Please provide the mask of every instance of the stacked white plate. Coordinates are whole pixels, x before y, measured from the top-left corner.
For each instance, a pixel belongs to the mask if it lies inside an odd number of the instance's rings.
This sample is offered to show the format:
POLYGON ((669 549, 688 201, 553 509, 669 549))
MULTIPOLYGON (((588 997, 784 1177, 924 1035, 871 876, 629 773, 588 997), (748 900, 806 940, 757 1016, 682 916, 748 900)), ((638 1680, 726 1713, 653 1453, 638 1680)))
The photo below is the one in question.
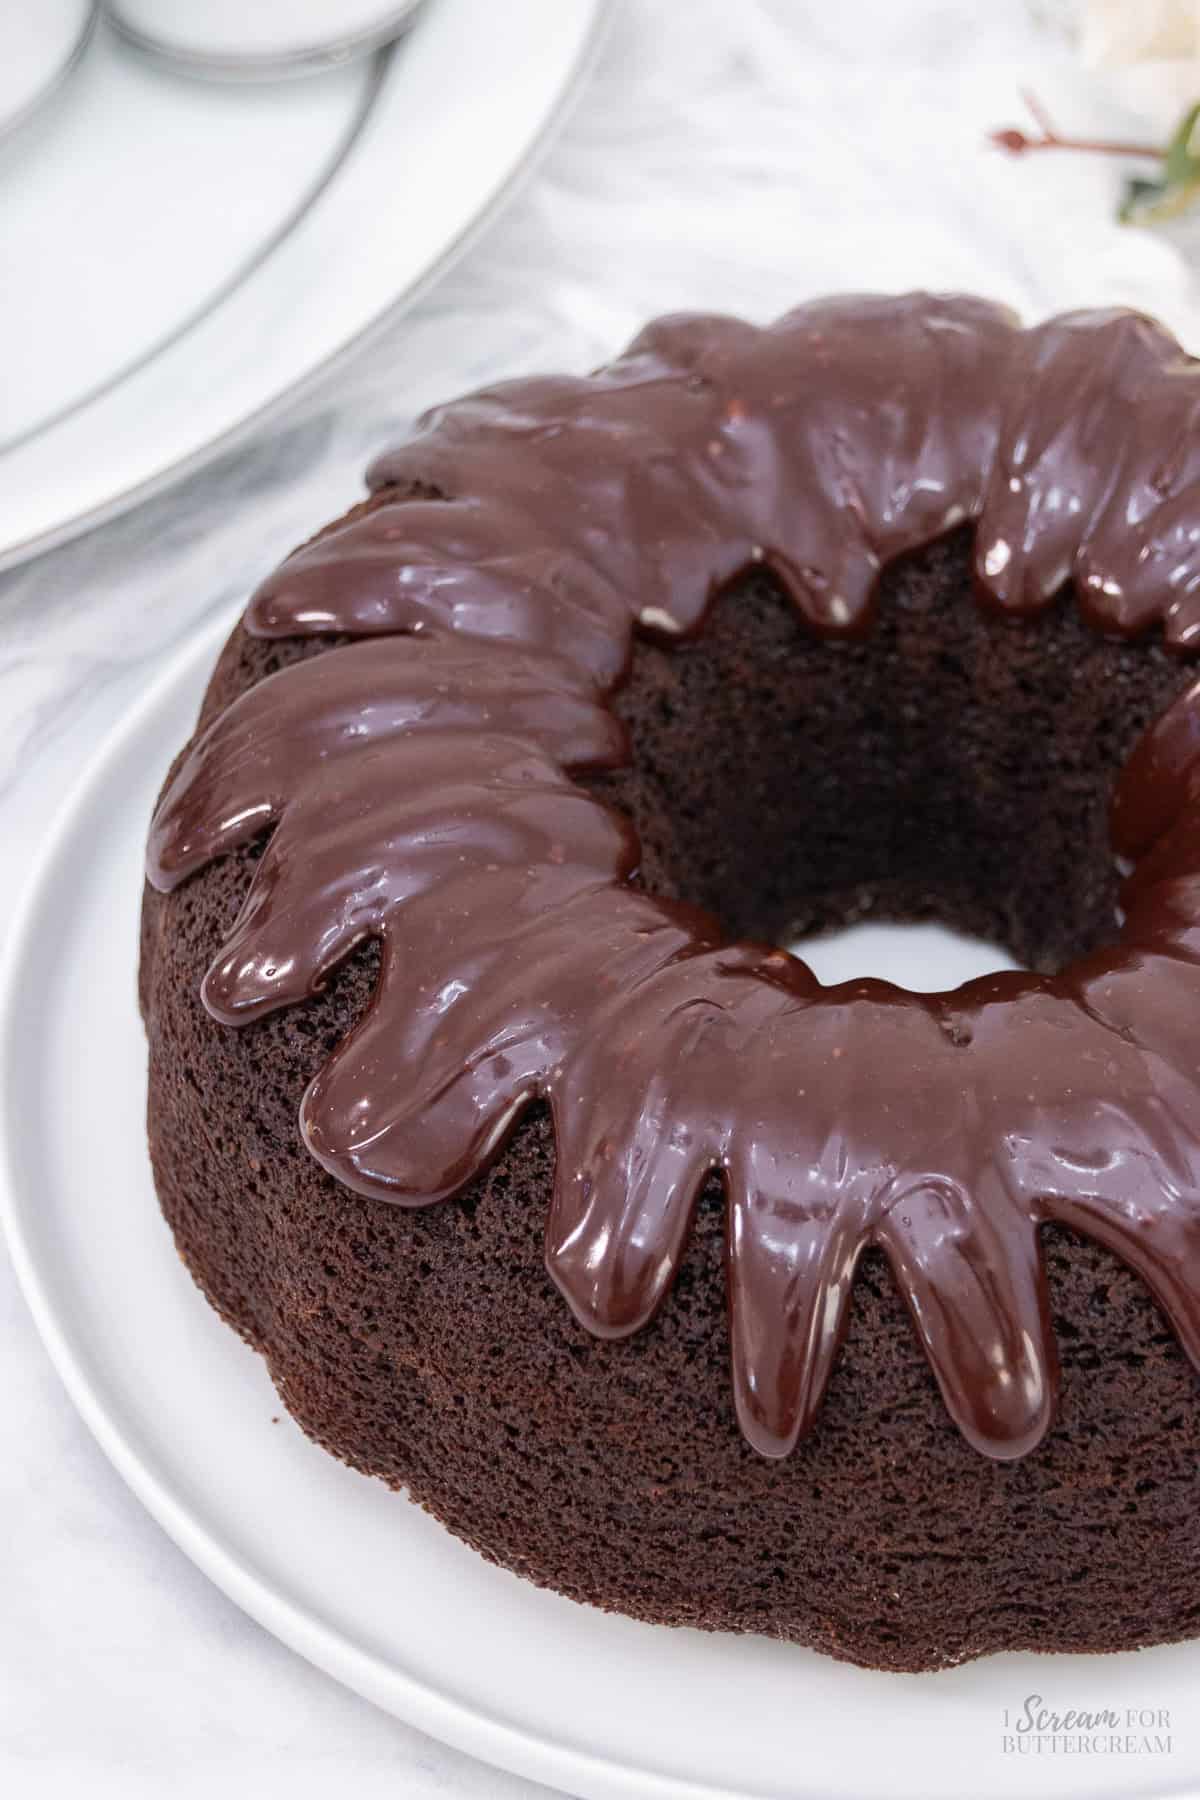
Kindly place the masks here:
POLYGON ((299 81, 227 85, 195 80, 140 53, 102 24, 51 99, 0 143, 0 568, 119 511, 232 442, 374 326, 417 297, 509 189, 567 100, 586 64, 605 8, 601 0, 429 0, 410 33, 389 50, 299 81))

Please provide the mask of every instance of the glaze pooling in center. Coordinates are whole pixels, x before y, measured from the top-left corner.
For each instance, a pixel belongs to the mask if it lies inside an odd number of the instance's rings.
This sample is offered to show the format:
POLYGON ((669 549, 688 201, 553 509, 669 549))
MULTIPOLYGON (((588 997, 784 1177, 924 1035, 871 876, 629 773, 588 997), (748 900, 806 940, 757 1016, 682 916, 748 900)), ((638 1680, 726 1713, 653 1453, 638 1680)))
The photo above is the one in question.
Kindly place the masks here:
POLYGON ((1072 577, 1081 608, 1100 629, 1128 634, 1160 621, 1168 644, 1185 649, 1200 631, 1200 439, 1193 427, 1200 375, 1159 327, 1133 314, 1076 314, 1026 333, 983 301, 915 297, 820 302, 763 331, 731 319, 665 319, 595 377, 512 383, 437 411, 373 470, 374 502, 291 557, 252 599, 247 626, 263 636, 337 632, 367 638, 263 680, 200 735, 165 794, 152 832, 149 878, 164 889, 274 825, 237 924, 203 983, 206 1005, 229 1025, 305 999, 364 937, 383 945, 373 1004, 312 1082, 301 1107, 304 1139, 331 1175, 359 1192, 414 1206, 453 1195, 478 1173, 535 1098, 550 1103, 559 1155, 546 1241, 549 1271, 588 1330, 615 1337, 644 1326, 669 1290, 700 1189, 714 1170, 726 1183, 733 1388, 743 1432, 766 1455, 784 1455, 813 1421, 842 1336, 856 1262, 868 1244, 886 1251, 950 1411, 973 1445, 998 1458, 1031 1450, 1053 1416, 1057 1369, 1036 1231, 1051 1219, 1097 1236, 1144 1275, 1200 1363, 1200 811, 1200 697, 1185 694, 1138 746, 1113 802, 1117 849, 1133 860, 1119 942, 1053 977, 997 974, 944 995, 917 995, 871 980, 822 989, 802 962, 768 946, 724 943, 715 920, 639 889, 633 829, 573 781, 574 772, 618 766, 629 750, 606 702, 627 663, 635 625, 668 639, 700 628, 713 594, 756 562, 771 568, 810 627, 829 636, 866 631, 881 565, 972 519, 981 599, 1016 615, 1038 610, 1072 577))

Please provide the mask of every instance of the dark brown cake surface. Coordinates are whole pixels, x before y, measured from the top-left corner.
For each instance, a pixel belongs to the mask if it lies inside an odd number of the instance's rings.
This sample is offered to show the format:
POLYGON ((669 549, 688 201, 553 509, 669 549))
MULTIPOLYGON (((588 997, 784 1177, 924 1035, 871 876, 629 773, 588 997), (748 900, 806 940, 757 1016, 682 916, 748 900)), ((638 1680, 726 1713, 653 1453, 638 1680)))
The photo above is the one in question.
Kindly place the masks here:
MULTIPOLYGON (((378 945, 361 943, 311 998, 233 1028, 216 1026, 200 1001, 201 982, 233 928, 264 845, 261 836, 201 867, 167 895, 147 890, 142 982, 151 1051, 150 1136, 160 1197, 185 1259, 214 1304, 265 1354, 288 1407, 319 1441, 357 1466, 403 1487, 484 1554, 564 1593, 651 1620, 770 1633, 879 1667, 930 1668, 998 1648, 1121 1648, 1196 1631, 1198 1397, 1194 1373, 1142 1281, 1098 1243, 1050 1224, 1040 1234, 1062 1374, 1056 1421, 1033 1453, 1009 1462, 982 1456, 955 1431, 884 1257, 870 1249, 860 1263, 843 1343, 816 1423, 784 1459, 760 1457, 737 1431, 726 1321, 726 1199, 715 1179, 705 1188, 674 1284, 648 1325, 618 1342, 595 1341, 573 1319, 545 1272, 543 1240, 556 1151, 545 1107, 529 1110, 490 1167, 453 1198, 412 1210, 351 1191, 311 1158, 295 1130, 302 1095, 367 1007, 380 972, 378 945)), ((885 574, 868 635, 834 643, 815 637, 767 573, 736 582, 710 609, 702 633, 668 647, 641 638, 614 704, 631 737, 626 766, 574 780, 629 818, 641 848, 640 891, 714 911, 730 937, 775 940, 860 917, 937 917, 1003 942, 1032 969, 1054 971, 1111 939, 1118 891, 1107 829, 1114 784, 1135 743, 1187 683, 1186 670, 1157 644, 1114 641, 1087 624, 1067 591, 1032 625, 979 608, 971 593, 972 534, 963 528, 885 574)), ((213 679, 202 725, 269 672, 325 650, 328 638, 255 639, 236 632, 213 679)))

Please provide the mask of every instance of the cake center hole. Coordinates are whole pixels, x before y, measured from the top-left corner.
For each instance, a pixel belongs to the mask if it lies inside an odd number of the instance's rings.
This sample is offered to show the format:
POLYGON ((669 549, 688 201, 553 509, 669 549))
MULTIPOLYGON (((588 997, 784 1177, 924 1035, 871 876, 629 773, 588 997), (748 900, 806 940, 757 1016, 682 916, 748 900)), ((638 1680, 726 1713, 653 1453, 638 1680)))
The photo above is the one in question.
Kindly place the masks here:
POLYGON ((829 986, 866 977, 882 979, 915 992, 950 990, 977 977, 1020 966, 1001 946, 933 922, 910 924, 874 921, 795 942, 787 947, 806 962, 823 984, 829 986))
POLYGON ((718 597, 698 635, 669 645, 638 639, 628 681, 614 701, 632 733, 633 765, 595 785, 636 824, 643 850, 640 879, 652 892, 698 904, 716 915, 729 938, 772 942, 799 951, 825 982, 877 974, 914 989, 940 989, 985 972, 1018 966, 1049 973, 1116 936, 1119 883, 1107 830, 1115 778, 1139 735, 1187 683, 1190 670, 1155 644, 1107 640, 1084 622, 1069 590, 1035 620, 1013 622, 978 604, 970 583, 970 532, 959 531, 885 571, 871 632, 853 643, 817 640, 770 578, 758 575, 718 597))

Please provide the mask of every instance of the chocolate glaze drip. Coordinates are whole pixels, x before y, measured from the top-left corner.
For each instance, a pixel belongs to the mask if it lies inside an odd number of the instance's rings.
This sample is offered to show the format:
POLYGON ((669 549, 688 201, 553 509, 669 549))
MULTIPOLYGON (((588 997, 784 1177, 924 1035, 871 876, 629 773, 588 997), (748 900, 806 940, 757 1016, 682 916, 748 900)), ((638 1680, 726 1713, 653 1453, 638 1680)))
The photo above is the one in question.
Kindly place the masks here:
POLYGON ((972 518, 981 599, 1015 615, 1036 611, 1069 579, 1096 627, 1128 635, 1160 620, 1167 643, 1185 649, 1200 636, 1200 372, 1150 320, 1123 313, 1070 315, 1029 332, 979 300, 918 297, 820 302, 763 331, 730 319, 664 319, 597 376, 512 383, 436 411, 373 471, 376 503, 292 556, 250 602, 253 632, 381 635, 285 670, 246 693, 200 736, 166 792, 151 834, 149 878, 163 889, 275 825, 237 924, 204 981, 205 1004, 228 1024, 304 999, 365 936, 382 941, 382 972, 370 1010, 309 1086, 300 1121, 309 1149, 336 1178, 360 1192, 415 1206, 453 1194, 478 1172, 535 1097, 550 1102, 559 1151, 546 1251, 551 1275, 589 1331, 622 1336, 647 1322, 671 1285, 700 1186, 717 1169, 727 1185, 733 1387, 742 1430, 763 1454, 784 1455, 813 1420, 839 1345, 857 1259, 869 1244, 887 1252, 952 1416, 980 1451, 1009 1458, 1036 1446, 1052 1418, 1057 1372, 1036 1228, 1049 1219, 1094 1235, 1142 1273, 1200 1365, 1200 682, 1142 738, 1113 799, 1114 846, 1131 863, 1118 942, 1055 976, 997 975, 933 996, 866 980, 823 989, 800 961, 767 946, 723 944, 715 921, 631 886, 639 849, 630 826, 572 782, 569 771, 615 766, 628 751, 604 699, 624 670, 634 625, 668 636, 700 628, 712 594, 755 561, 770 566, 811 628, 831 636, 866 629, 881 564, 972 518))

